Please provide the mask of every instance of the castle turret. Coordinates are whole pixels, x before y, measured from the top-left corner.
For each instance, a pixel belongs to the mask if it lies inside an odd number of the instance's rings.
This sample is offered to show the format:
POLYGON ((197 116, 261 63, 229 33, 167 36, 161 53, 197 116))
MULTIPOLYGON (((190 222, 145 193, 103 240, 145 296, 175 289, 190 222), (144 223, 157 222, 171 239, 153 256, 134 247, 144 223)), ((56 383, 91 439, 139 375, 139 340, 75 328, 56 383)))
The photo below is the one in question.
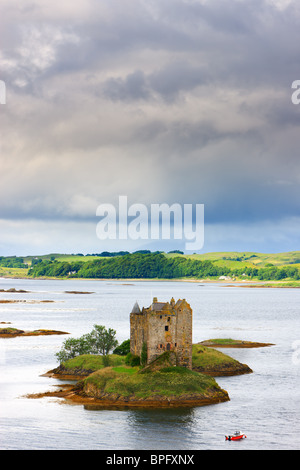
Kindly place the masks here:
POLYGON ((132 309, 132 312, 130 313, 136 313, 140 314, 141 312, 140 308, 137 301, 136 301, 132 309))

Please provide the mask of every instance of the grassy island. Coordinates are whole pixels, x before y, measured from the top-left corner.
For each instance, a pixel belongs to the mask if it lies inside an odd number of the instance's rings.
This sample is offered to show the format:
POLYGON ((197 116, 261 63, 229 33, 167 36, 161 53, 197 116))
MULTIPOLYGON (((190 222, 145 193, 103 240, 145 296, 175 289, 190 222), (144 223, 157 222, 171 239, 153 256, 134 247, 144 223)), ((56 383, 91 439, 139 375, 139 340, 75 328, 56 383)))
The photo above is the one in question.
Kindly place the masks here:
POLYGON ((203 343, 193 344, 193 353, 192 358, 193 370, 209 375, 216 377, 217 376, 228 376, 239 375, 253 372, 249 366, 240 362, 221 352, 210 347, 207 347, 202 344, 203 343))
POLYGON ((132 367, 125 364, 125 357, 114 355, 109 356, 109 366, 105 367, 103 356, 82 355, 69 360, 47 374, 61 378, 80 379, 75 387, 69 387, 65 390, 61 390, 57 393, 51 392, 45 395, 50 396, 59 396, 85 405, 110 406, 151 406, 157 407, 174 406, 200 406, 228 401, 229 397, 227 392, 219 387, 214 378, 199 372, 182 367, 170 366, 172 362, 170 356, 173 352, 166 352, 150 364, 143 368, 139 366, 132 367))
POLYGON ((220 388, 214 379, 205 375, 188 369, 183 367, 166 367, 153 371, 144 371, 137 368, 119 366, 105 368, 94 372, 82 381, 80 393, 84 396, 100 400, 105 404, 122 404, 134 406, 200 406, 229 400, 228 393, 220 388))
POLYGON ((229 397, 227 392, 221 389, 213 377, 225 375, 238 375, 253 372, 248 366, 243 364, 215 349, 198 344, 193 344, 193 366, 192 370, 182 367, 174 366, 173 352, 165 352, 145 367, 137 366, 132 367, 126 364, 126 357, 115 354, 111 354, 107 356, 87 354, 77 356, 64 362, 58 367, 50 371, 45 375, 63 379, 78 380, 77 385, 67 385, 56 392, 48 392, 42 396, 53 396, 65 398, 81 404, 101 407, 120 406, 151 406, 155 407, 174 406, 200 406, 228 401, 229 397))
POLYGON ((274 344, 270 343, 264 343, 248 341, 236 340, 229 338, 220 339, 222 338, 216 338, 218 339, 212 339, 201 342, 199 345, 215 348, 251 348, 262 347, 271 346, 274 344))

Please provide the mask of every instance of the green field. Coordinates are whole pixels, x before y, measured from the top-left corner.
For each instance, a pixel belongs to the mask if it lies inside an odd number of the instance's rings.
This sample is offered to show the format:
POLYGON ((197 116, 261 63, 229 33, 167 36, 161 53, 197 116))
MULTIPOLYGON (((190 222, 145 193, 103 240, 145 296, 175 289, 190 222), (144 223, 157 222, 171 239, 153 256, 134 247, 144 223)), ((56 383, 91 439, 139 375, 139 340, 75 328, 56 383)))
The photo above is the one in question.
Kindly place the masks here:
POLYGON ((296 267, 300 267, 300 251, 291 251, 293 252, 275 253, 266 254, 268 253, 248 252, 214 252, 201 254, 183 255, 170 253, 165 255, 168 257, 172 257, 179 256, 192 259, 196 259, 201 261, 208 260, 213 262, 220 266, 226 266, 234 268, 245 267, 264 267, 268 264, 272 264, 275 266, 287 266, 292 265, 296 267))

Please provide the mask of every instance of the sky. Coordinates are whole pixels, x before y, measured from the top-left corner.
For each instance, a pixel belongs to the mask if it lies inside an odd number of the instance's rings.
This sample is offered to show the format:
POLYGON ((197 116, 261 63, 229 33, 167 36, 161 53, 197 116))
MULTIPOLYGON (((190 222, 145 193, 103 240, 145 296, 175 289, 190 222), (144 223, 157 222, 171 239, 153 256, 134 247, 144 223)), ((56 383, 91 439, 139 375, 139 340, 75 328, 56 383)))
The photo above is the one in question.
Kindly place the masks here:
POLYGON ((300 106, 292 102, 292 83, 300 78, 300 3, 296 0, 76 0, 0 0, 0 78, 6 85, 6 103, 0 106, 0 256, 22 256, 52 253, 95 253, 110 251, 147 249, 162 250, 185 249, 185 240, 118 239, 100 240, 97 236, 97 208, 103 204, 111 204, 118 210, 119 196, 127 196, 128 205, 141 204, 150 210, 151 204, 204 204, 204 244, 197 252, 228 251, 279 252, 299 250, 300 202, 299 128, 300 124, 300 106))

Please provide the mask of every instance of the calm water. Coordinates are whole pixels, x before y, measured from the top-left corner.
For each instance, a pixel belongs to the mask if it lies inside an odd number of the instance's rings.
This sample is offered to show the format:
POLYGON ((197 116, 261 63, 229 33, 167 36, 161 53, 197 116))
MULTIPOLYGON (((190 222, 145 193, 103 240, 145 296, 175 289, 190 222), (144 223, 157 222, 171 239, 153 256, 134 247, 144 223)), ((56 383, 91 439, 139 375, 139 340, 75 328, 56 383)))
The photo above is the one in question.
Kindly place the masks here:
POLYGON ((187 298, 193 309, 193 342, 219 337, 274 343, 273 347, 254 349, 225 349, 225 353, 250 366, 255 373, 243 376, 216 378, 220 386, 228 391, 231 401, 221 404, 190 409, 158 410, 90 411, 79 405, 70 405, 61 400, 52 398, 28 399, 23 395, 49 390, 60 381, 40 376, 57 365, 55 356, 67 336, 59 336, 0 339, 0 408, 0 449, 34 449, 181 450, 212 449, 300 449, 300 357, 292 344, 300 339, 300 291, 296 289, 251 289, 211 284, 172 282, 71 281, 9 280, 0 279, 0 288, 28 289, 32 293, 14 294, 0 293, 0 299, 54 300, 54 303, 20 304, 0 304, 0 321, 11 322, 10 326, 26 330, 43 328, 67 331, 75 338, 89 332, 95 323, 116 329, 119 343, 129 338, 129 313, 136 299, 143 306, 149 306, 154 295, 164 302, 172 298, 187 298), (224 435, 237 429, 244 431, 248 438, 239 442, 225 442, 224 435), (95 293, 85 295, 67 294, 67 290, 91 291, 95 293))

